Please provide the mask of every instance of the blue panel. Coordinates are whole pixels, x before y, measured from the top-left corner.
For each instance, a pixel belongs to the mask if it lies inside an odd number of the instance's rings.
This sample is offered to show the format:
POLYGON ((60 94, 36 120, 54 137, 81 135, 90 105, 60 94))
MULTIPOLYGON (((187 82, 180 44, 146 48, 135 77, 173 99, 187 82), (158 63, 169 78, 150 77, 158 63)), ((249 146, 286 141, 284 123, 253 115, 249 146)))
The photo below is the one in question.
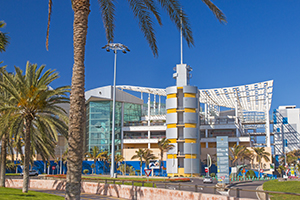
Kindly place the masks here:
POLYGON ((274 124, 277 124, 277 118, 274 110, 273 119, 274 124))
POLYGON ((288 124, 288 118, 287 117, 283 117, 283 124, 288 124))
POLYGON ((280 132, 280 128, 278 128, 276 130, 278 134, 280 132))

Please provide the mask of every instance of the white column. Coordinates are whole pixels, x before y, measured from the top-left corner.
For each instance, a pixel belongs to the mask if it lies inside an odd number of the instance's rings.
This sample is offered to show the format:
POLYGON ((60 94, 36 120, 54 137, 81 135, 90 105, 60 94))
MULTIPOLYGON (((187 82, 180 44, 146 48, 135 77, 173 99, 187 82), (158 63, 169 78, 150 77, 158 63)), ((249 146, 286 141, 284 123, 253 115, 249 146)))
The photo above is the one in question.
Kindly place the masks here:
POLYGON ((159 100, 158 111, 160 115, 161 113, 160 114, 161 109, 161 96, 159 94, 159 100))
POLYGON ((150 126, 150 92, 148 95, 148 126, 150 126))
POLYGON ((267 93, 266 102, 266 123, 265 127, 266 137, 266 143, 267 147, 271 147, 270 134, 270 124, 269 109, 269 100, 268 95, 267 93))
POLYGON ((207 103, 205 103, 204 111, 205 113, 204 112, 205 116, 205 125, 207 122, 207 114, 208 112, 207 107, 207 103))
MULTIPOLYGON (((205 138, 208 138, 208 129, 205 129, 205 138)), ((206 142, 206 148, 208 148, 208 142, 206 142)))
POLYGON ((148 149, 150 149, 150 130, 148 130, 148 149))
MULTIPOLYGON (((238 105, 237 100, 236 98, 235 105, 235 123, 237 127, 239 126, 238 115, 238 105)), ((239 130, 240 129, 236 128, 236 137, 239 137, 239 130)))
POLYGON ((154 97, 153 108, 154 115, 156 115, 156 95, 154 93, 154 97))

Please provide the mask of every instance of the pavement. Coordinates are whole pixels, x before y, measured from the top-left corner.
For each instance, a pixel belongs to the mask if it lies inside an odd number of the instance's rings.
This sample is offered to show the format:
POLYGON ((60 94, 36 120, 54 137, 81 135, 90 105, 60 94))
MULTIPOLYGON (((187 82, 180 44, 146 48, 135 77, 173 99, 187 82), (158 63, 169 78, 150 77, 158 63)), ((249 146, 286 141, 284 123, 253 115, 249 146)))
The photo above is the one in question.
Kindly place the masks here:
MULTIPOLYGON (((123 198, 119 198, 102 195, 92 194, 85 193, 81 193, 81 199, 84 200, 126 200, 123 198)), ((64 197, 65 195, 65 191, 63 190, 52 190, 36 189, 31 189, 29 190, 40 192, 51 194, 64 197)))

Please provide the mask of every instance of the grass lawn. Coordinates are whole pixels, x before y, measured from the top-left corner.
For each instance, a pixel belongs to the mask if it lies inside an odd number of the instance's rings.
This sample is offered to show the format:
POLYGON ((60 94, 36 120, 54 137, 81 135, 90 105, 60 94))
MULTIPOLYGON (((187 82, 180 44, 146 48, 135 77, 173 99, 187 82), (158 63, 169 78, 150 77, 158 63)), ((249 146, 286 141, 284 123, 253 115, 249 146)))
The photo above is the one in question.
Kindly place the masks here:
MULTIPOLYGON (((286 192, 293 193, 300 193, 300 181, 290 181, 278 182, 278 180, 272 180, 267 182, 266 181, 263 185, 263 189, 265 190, 274 191, 286 192)), ((297 196, 285 194, 270 194, 271 198, 271 200, 300 200, 300 196, 297 196)))
POLYGON ((30 191, 27 193, 22 193, 22 190, 20 189, 6 188, 0 187, 0 199, 3 200, 24 200, 22 199, 31 200, 46 200, 44 199, 51 200, 62 200, 65 198, 63 197, 39 192, 31 191, 30 191))

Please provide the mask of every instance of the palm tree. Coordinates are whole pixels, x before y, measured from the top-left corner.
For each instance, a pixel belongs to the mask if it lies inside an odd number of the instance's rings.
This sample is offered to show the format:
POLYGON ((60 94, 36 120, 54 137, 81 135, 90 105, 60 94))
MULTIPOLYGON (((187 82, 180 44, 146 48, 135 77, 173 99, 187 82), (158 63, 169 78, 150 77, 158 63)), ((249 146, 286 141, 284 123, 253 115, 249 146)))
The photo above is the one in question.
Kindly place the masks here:
POLYGON ((296 164, 298 157, 296 153, 298 152, 295 151, 291 151, 287 153, 286 154, 285 156, 281 156, 280 158, 280 162, 284 164, 282 165, 289 164, 287 165, 296 164))
MULTIPOLYGON (((8 34, 1 31, 0 32, 0 52, 4 52, 5 51, 7 46, 9 43, 9 38, 8 34)), ((7 24, 3 21, 0 21, 0 28, 5 28, 3 27, 7 24)))
POLYGON ((282 172, 286 170, 286 167, 284 165, 280 165, 278 168, 278 170, 277 170, 280 175, 282 176, 284 174, 282 172))
POLYGON ((245 149, 243 153, 242 153, 240 157, 240 160, 244 166, 245 163, 245 160, 247 160, 251 161, 253 157, 253 155, 252 151, 246 148, 245 149))
POLYGON ((136 154, 132 156, 131 160, 134 159, 139 159, 140 161, 140 176, 142 176, 142 169, 143 159, 145 151, 144 149, 140 149, 137 151, 135 151, 136 154))
POLYGON ((270 161, 270 153, 265 151, 265 148, 263 147, 253 147, 252 150, 253 148, 255 155, 253 156, 257 159, 256 160, 259 164, 259 174, 260 176, 260 172, 261 164, 262 160, 265 160, 266 162, 270 161))
POLYGON ((99 158, 102 162, 103 160, 103 175, 105 172, 105 168, 106 162, 110 161, 109 160, 109 156, 108 151, 103 151, 99 154, 99 158))
POLYGON ((169 143, 171 142, 167 139, 166 138, 162 138, 162 139, 158 141, 158 147, 160 151, 160 171, 162 170, 163 162, 163 156, 164 152, 166 152, 173 148, 175 146, 169 143))
MULTIPOLYGON (((23 192, 28 192, 29 174, 29 164, 31 156, 31 144, 37 141, 42 141, 47 138, 53 138, 57 142, 57 133, 66 134, 67 130, 67 122, 68 120, 66 111, 58 104, 64 103, 68 103, 67 93, 69 92, 69 87, 61 87, 54 89, 49 88, 49 84, 58 78, 58 74, 53 70, 47 70, 43 75, 44 66, 38 68, 36 64, 31 64, 27 62, 25 74, 23 76, 23 71, 19 68, 15 66, 15 77, 13 78, 5 71, 3 71, 3 77, 6 82, 0 82, 0 86, 6 89, 10 93, 11 97, 10 99, 0 98, 0 101, 6 103, 8 106, 0 108, 1 113, 5 112, 4 118, 6 116, 11 116, 10 129, 10 134, 15 133, 21 133, 24 129, 25 154, 24 163, 23 192), (36 140, 31 142, 33 135, 36 140)), ((41 147, 37 146, 35 147, 39 148, 41 147)))
POLYGON ((153 153, 153 151, 149 149, 145 149, 143 156, 143 158, 145 161, 146 167, 149 168, 150 159, 151 160, 157 159, 157 158, 153 153))
MULTIPOLYGON (((70 119, 68 143, 69 145, 68 166, 69 172, 67 175, 66 194, 66 199, 80 199, 81 177, 83 152, 82 154, 83 142, 85 107, 84 89, 85 71, 84 63, 86 39, 88 23, 88 18, 90 11, 90 0, 71 0, 74 13, 73 31, 74 59, 70 103, 70 119)), ((154 1, 142 0, 138 1, 128 0, 129 5, 133 12, 135 17, 138 18, 139 25, 155 57, 158 53, 154 29, 151 14, 153 14, 160 25, 162 24, 160 16, 157 8, 157 4, 160 4, 163 9, 167 12, 171 19, 179 30, 182 26, 182 33, 188 44, 190 47, 194 43, 188 19, 178 0, 160 0, 154 1)), ((106 36, 108 43, 113 42, 114 38, 114 30, 115 2, 111 0, 98 0, 106 33, 106 36)), ((214 14, 221 23, 226 23, 226 18, 222 11, 209 0, 202 0, 214 14)), ((50 18, 52 10, 52 0, 49 0, 48 5, 49 5, 47 33, 46 40, 46 47, 48 50, 48 42, 50 22, 50 18)))
POLYGON ((229 158, 232 162, 232 166, 236 166, 235 165, 236 162, 238 165, 238 161, 244 156, 244 153, 246 149, 246 147, 242 145, 236 145, 236 144, 231 148, 229 148, 229 152, 230 152, 229 158))
POLYGON ((124 157, 120 154, 116 154, 115 157, 114 162, 117 164, 115 165, 119 165, 124 161, 124 157))
POLYGON ((97 159, 99 159, 101 155, 101 153, 99 153, 99 148, 96 146, 95 146, 91 149, 91 153, 89 152, 86 153, 87 158, 92 159, 93 159, 94 163, 94 167, 91 168, 94 168, 94 171, 96 174, 96 170, 95 166, 96 168, 96 163, 97 159))
POLYGON ((122 174, 123 176, 126 172, 126 168, 127 168, 129 167, 124 164, 120 164, 122 165, 118 165, 120 166, 116 169, 119 170, 122 174))
MULTIPOLYGON (((1 142, 1 160, 0 169, 1 167, 0 176, 0 187, 5 187, 5 180, 6 176, 5 175, 6 171, 6 167, 7 159, 6 160, 7 154, 7 146, 11 146, 10 144, 12 143, 8 133, 9 131, 9 118, 10 120, 9 115, 8 117, 1 117, 1 122, 0 122, 2 125, 1 134, 0 134, 2 139, 1 142)), ((10 96, 9 92, 4 88, 0 86, 0 92, 1 98, 6 99, 4 100, 9 100, 10 96)), ((1 106, 3 108, 7 106, 7 104, 1 102, 0 104, 0 108, 1 106)), ((1 83, 5 82, 5 78, 4 80, 2 74, 0 78, 1 83)), ((3 67, 2 66, 1 71, 5 71, 5 67, 3 67)), ((1 115, 3 116, 5 113, 6 112, 2 112, 1 115)), ((11 152, 11 156, 13 154, 12 150, 11 152)), ((1 21, 0 23, 0 28, 1 26, 1 21)), ((12 157, 12 162, 13 160, 13 155, 12 157)))

